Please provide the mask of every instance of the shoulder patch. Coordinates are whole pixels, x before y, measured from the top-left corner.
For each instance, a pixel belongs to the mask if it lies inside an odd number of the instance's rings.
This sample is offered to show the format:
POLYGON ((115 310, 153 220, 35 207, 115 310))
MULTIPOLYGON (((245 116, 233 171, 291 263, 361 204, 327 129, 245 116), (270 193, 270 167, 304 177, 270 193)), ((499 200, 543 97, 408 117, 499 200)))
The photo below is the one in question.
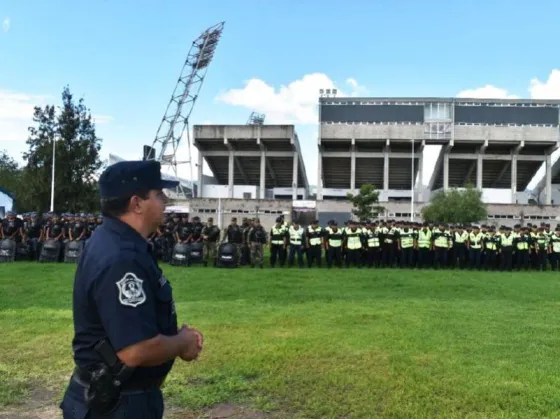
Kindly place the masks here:
POLYGON ((119 300, 122 305, 133 307, 136 307, 146 301, 146 295, 143 289, 143 280, 138 278, 134 273, 128 272, 116 284, 119 290, 119 300))

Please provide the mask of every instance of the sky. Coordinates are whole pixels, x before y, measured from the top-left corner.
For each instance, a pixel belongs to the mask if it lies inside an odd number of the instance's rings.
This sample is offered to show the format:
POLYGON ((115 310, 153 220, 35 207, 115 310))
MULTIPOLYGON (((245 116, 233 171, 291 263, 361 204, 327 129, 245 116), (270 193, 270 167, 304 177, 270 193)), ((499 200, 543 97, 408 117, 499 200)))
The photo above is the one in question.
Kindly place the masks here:
MULTIPOLYGON (((83 98, 95 118, 98 135, 103 139, 102 154, 105 159, 110 152, 126 159, 141 159, 142 145, 152 143, 193 40, 208 27, 225 20, 225 28, 190 119, 191 124, 245 124, 252 110, 266 114, 266 123, 296 124, 310 184, 317 183, 317 113, 318 91, 322 88, 337 88, 340 96, 422 96, 503 98, 507 97, 560 99, 560 64, 557 29, 560 1, 554 0, 507 0, 452 2, 445 0, 356 0, 345 2, 333 0, 278 1, 216 0, 211 2, 136 0, 100 0, 81 2, 62 0, 1 0, 0 9, 0 147, 22 163, 21 153, 26 151, 27 129, 32 122, 33 107, 59 103, 62 90, 67 84, 75 95, 83 98)), ((428 183, 437 157, 438 147, 425 147, 423 180, 428 183)), ((178 153, 183 161, 190 157, 186 135, 178 153)), ((190 171, 187 165, 180 168, 180 175, 190 178, 190 171)), ((197 162, 196 148, 191 147, 191 161, 197 162)))

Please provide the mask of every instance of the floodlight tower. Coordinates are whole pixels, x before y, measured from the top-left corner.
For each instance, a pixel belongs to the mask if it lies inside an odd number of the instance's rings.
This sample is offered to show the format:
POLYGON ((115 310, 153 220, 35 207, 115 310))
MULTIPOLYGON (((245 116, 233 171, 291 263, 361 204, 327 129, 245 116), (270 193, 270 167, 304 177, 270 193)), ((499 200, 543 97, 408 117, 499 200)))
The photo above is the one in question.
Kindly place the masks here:
POLYGON ((253 111, 249 117, 249 118, 246 125, 263 125, 264 123, 265 118, 265 114, 260 114, 256 112, 253 111))
MULTIPOLYGON (((197 98, 224 27, 225 22, 221 22, 207 29, 197 38, 193 42, 170 100, 152 145, 155 152, 147 159, 158 160, 162 166, 172 167, 174 177, 178 177, 177 164, 188 164, 190 171, 190 180, 193 181, 193 173, 191 155, 191 145, 189 125, 189 118, 192 112, 197 98), (186 130, 188 154, 187 161, 178 162, 176 156, 182 137, 186 130)), ((177 191, 180 197, 187 198, 187 194, 180 184, 177 191)), ((191 198, 193 194, 192 188, 190 194, 191 198)))

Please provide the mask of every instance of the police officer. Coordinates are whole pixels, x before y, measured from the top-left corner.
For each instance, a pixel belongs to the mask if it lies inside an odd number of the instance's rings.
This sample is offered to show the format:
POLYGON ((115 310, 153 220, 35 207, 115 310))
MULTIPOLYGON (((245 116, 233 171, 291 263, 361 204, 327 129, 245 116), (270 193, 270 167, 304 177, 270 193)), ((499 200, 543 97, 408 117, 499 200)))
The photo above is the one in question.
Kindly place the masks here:
POLYGON ((220 237, 220 231, 219 227, 213 224, 213 218, 211 217, 207 219, 207 224, 202 230, 202 237, 204 241, 204 249, 203 253, 204 261, 204 266, 208 266, 209 261, 214 267, 216 261, 217 243, 220 237))
POLYGON ((141 419, 163 417, 163 399, 160 387, 177 357, 187 361, 195 360, 202 348, 202 334, 184 325, 178 330, 172 288, 150 253, 146 238, 157 228, 162 219, 166 198, 161 189, 174 187, 179 183, 161 180, 159 161, 126 161, 109 166, 99 179, 99 184, 104 222, 92 236, 79 262, 75 278, 73 296, 74 338, 72 344, 76 366, 60 406, 64 418, 113 419, 126 417, 141 419))
POLYGON ((262 270, 263 268, 263 250, 264 246, 267 242, 266 232, 261 224, 259 219, 255 218, 253 221, 253 226, 248 234, 248 242, 250 243, 251 251, 251 266, 253 269, 257 263, 262 270))

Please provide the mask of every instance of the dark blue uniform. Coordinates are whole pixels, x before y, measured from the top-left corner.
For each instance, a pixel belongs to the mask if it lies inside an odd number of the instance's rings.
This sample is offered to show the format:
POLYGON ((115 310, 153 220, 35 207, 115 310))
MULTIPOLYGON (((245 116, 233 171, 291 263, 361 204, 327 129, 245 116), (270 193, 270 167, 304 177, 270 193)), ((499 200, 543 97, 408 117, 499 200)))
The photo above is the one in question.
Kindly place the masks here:
POLYGON ((115 353, 124 348, 160 335, 177 335, 177 320, 171 285, 162 273, 151 253, 151 248, 145 238, 127 224, 117 219, 105 218, 104 223, 97 228, 86 246, 79 262, 74 282, 73 305, 75 335, 72 343, 76 368, 73 374, 61 405, 65 419, 128 418, 162 418, 164 406, 160 386, 172 367, 174 360, 155 367, 137 367, 122 385, 120 402, 110 414, 102 416, 87 407, 84 392, 91 378, 91 372, 104 360, 95 348, 100 341, 107 340, 115 353))

